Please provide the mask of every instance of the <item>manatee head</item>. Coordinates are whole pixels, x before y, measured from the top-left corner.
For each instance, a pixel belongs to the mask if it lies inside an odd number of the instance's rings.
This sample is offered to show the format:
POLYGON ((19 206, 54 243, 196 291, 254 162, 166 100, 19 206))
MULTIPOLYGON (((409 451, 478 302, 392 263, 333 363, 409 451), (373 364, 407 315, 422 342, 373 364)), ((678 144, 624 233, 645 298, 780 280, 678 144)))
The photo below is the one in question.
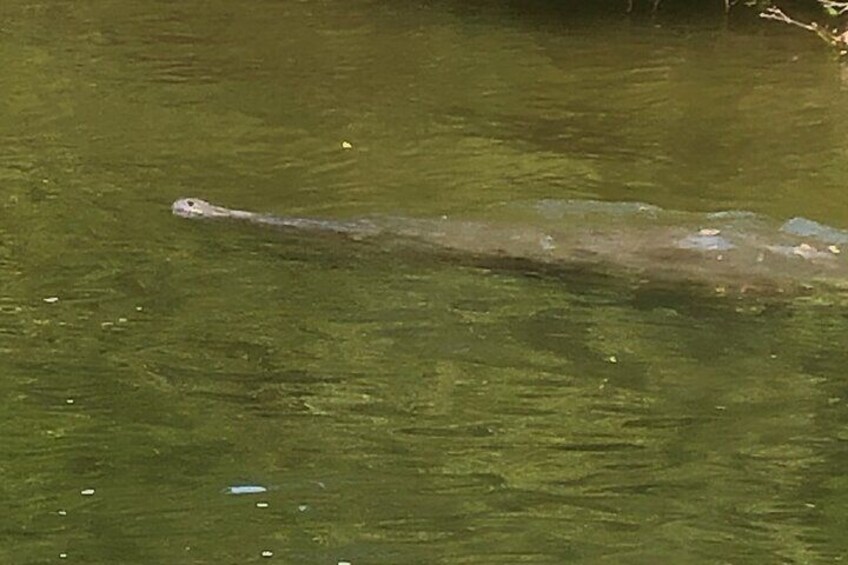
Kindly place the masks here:
POLYGON ((172 213, 178 216, 190 218, 205 218, 228 217, 232 212, 228 209, 214 205, 204 200, 196 198, 182 198, 175 201, 172 205, 172 213))

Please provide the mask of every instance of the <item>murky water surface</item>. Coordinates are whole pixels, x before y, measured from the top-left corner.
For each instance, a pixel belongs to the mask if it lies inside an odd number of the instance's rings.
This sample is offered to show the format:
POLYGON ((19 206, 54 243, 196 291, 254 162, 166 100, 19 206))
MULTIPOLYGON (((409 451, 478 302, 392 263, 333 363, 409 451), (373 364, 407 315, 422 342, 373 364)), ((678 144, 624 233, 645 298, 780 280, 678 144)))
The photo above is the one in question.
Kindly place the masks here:
POLYGON ((590 272, 530 272, 518 265, 488 268, 410 251, 172 217, 170 202, 188 194, 252 211, 338 218, 378 215, 551 223, 565 200, 636 202, 693 213, 749 209, 778 223, 798 215, 841 228, 848 227, 847 90, 839 67, 812 37, 741 18, 627 18, 616 4, 606 13, 576 15, 538 3, 276 2, 86 2, 5 0, 0 8, 0 415, 0 498, 4 506, 0 559, 4 563, 505 563, 811 563, 839 561, 846 553, 848 409, 846 403, 848 308, 841 292, 737 296, 590 272))

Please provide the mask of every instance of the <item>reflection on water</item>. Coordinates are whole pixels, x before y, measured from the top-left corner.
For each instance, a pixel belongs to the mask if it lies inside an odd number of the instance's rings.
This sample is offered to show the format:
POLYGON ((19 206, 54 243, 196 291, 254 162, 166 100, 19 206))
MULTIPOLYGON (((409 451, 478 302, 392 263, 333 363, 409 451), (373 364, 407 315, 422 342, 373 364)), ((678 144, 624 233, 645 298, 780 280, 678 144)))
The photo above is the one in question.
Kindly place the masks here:
POLYGON ((595 199, 687 211, 752 210, 777 225, 796 216, 845 229, 844 95, 837 66, 814 40, 757 24, 628 19, 617 13, 526 12, 510 3, 417 6, 378 2, 45 3, 9 0, 0 9, 0 353, 3 438, 0 489, 9 517, 0 538, 0 562, 155 563, 247 563, 273 559, 292 563, 741 562, 820 562, 844 556, 846 311, 834 296, 773 297, 704 295, 683 284, 645 283, 581 271, 541 272, 464 265, 397 248, 349 245, 308 237, 282 237, 237 225, 188 223, 171 217, 168 206, 187 193, 246 209, 307 216, 396 216, 556 221, 557 207, 528 211, 527 202, 595 199), (269 490, 229 495, 225 489, 260 486, 269 490))

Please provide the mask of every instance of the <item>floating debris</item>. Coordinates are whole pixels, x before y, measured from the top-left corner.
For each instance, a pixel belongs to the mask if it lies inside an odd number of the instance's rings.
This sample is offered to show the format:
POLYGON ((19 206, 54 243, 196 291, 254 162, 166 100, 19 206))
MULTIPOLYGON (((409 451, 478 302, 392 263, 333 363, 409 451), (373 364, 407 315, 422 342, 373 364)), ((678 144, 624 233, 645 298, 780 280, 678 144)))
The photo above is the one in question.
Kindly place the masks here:
POLYGON ((264 558, 269 558, 273 556, 273 552, 269 550, 264 550, 261 552, 261 556, 264 558))
POLYGON ((68 511, 61 509, 57 511, 57 514, 60 516, 66 516, 68 511))
POLYGON ((267 508, 269 507, 269 503, 264 501, 261 501, 256 503, 256 507, 262 509, 267 508))
POLYGON ((64 553, 59 553, 58 557, 61 559, 66 559, 67 557, 67 553, 66 553, 62 552, 64 553))
POLYGON ((83 496, 91 496, 95 494, 95 489, 91 488, 88 488, 81 490, 80 493, 83 496))
POLYGON ((348 150, 353 148, 351 147, 353 147, 351 143, 345 140, 346 141, 342 141, 341 145, 342 149, 348 150))
POLYGON ((722 232, 718 229, 710 228, 703 228, 699 230, 698 235, 712 237, 717 236, 722 232))
POLYGON ((838 245, 833 244, 835 245, 830 245, 827 247, 828 251, 829 251, 834 254, 840 254, 841 250, 838 245))
POLYGON ((42 300, 46 303, 51 303, 49 304, 55 303, 59 301, 59 297, 53 296, 51 297, 47 297, 42 300))
POLYGON ((308 505, 304 504, 300 504, 299 506, 298 504, 298 509, 300 512, 304 512, 309 509, 308 505))
POLYGON ((238 485, 234 486, 230 486, 225 489, 226 493, 235 495, 254 494, 264 493, 268 490, 266 487, 258 485, 238 485))
POLYGON ((615 365, 618 361, 617 357, 614 355, 610 355, 607 360, 609 360, 607 361, 615 365))
POLYGON ((74 404, 75 400, 72 398, 68 398, 65 400, 66 404, 70 405, 74 404))

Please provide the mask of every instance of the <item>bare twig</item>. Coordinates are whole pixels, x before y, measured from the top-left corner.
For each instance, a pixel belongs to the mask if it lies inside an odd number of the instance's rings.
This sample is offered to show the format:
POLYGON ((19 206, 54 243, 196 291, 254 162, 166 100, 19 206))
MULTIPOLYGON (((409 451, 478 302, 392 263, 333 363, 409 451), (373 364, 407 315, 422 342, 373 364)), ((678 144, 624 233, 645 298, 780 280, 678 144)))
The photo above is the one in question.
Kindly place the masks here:
POLYGON ((836 13, 836 15, 842 15, 848 13, 848 1, 822 0, 817 0, 823 7, 836 13))
POLYGON ((767 8, 759 14, 761 18, 773 20, 803 28, 804 29, 815 32, 818 30, 818 25, 814 22, 809 24, 793 19, 786 15, 783 11, 776 7, 772 6, 767 8))
MULTIPOLYGON (((772 6, 765 9, 760 15, 761 18, 773 20, 792 25, 815 33, 823 40, 833 47, 840 49, 843 53, 848 47, 848 33, 839 35, 835 31, 831 31, 815 22, 808 23, 794 19, 790 17, 777 7, 772 6)), ((840 2, 847 5, 848 2, 840 2)))

